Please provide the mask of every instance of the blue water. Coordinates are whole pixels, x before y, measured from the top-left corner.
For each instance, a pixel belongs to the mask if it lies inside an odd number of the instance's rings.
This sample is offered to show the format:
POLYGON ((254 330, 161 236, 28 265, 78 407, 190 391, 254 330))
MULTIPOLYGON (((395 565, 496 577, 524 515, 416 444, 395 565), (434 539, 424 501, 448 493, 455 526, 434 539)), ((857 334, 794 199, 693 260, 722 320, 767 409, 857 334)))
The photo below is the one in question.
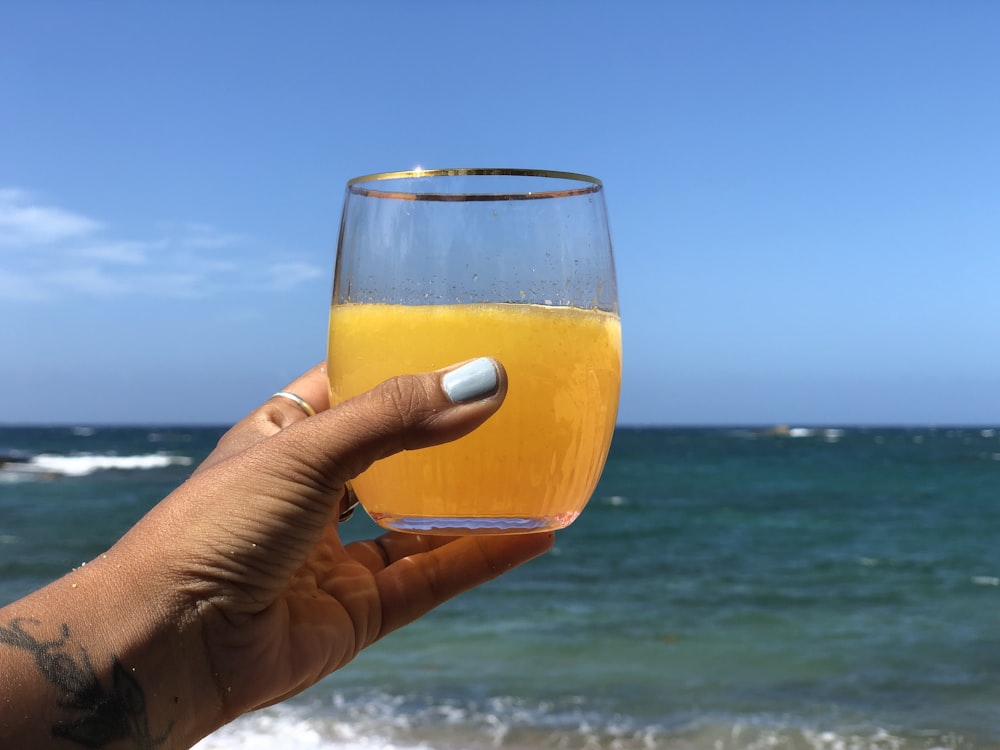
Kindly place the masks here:
MULTIPOLYGON (((353 664, 289 703, 249 716, 202 742, 201 748, 539 748, 630 750, 641 748, 1000 748, 1000 431, 989 429, 848 429, 780 434, 748 429, 618 429, 598 492, 578 522, 559 534, 552 553, 458 600, 364 652, 353 664)), ((0 471, 0 601, 11 600, 97 554, 186 476, 222 433, 217 429, 142 428, 81 430, 0 428, 0 447, 25 451, 32 471, 0 471)), ((359 513, 344 529, 352 538, 374 534, 377 527, 359 513)))

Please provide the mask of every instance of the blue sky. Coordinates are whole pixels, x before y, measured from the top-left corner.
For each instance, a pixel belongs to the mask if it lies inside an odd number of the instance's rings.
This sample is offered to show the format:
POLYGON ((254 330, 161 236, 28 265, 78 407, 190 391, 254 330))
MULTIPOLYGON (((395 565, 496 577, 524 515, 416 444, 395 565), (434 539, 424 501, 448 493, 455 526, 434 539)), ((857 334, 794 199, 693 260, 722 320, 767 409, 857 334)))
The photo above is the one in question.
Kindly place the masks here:
POLYGON ((5 2, 0 39, 0 423, 230 422, 322 356, 343 183, 355 175, 413 167, 514 166, 580 171, 602 177, 607 190, 623 314, 625 366, 620 422, 630 424, 997 424, 1000 407, 1000 5, 987 2, 254 2, 5 2))

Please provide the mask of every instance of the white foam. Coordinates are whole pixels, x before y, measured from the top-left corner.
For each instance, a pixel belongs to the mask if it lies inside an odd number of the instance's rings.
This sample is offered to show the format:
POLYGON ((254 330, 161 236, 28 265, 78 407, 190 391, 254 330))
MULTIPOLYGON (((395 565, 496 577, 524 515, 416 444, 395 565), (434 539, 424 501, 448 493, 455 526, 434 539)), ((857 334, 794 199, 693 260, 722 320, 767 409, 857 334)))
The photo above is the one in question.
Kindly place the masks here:
POLYGON ((190 465, 193 461, 189 457, 172 455, 161 453, 125 456, 92 454, 69 455, 41 454, 33 457, 27 464, 35 472, 46 472, 68 476, 85 476, 101 470, 146 470, 166 467, 172 465, 190 465))
POLYGON ((544 702, 529 704, 514 698, 495 698, 479 704, 429 703, 418 705, 399 696, 374 694, 346 701, 340 696, 310 704, 286 703, 243 716, 197 744, 192 750, 287 750, 297 749, 342 750, 478 750, 570 747, 633 750, 668 747, 678 750, 737 750, 787 748, 806 750, 909 750, 953 747, 951 734, 932 731, 898 735, 881 728, 814 726, 787 716, 760 715, 688 717, 679 721, 649 724, 622 714, 609 715, 591 710, 584 699, 560 707, 544 702))
MULTIPOLYGON (((433 750, 424 743, 412 744, 401 744, 375 732, 365 736, 360 726, 344 722, 337 722, 310 713, 302 708, 287 705, 273 707, 243 716, 199 742, 192 750, 295 750, 307 748, 346 750, 433 750)), ((365 728, 370 731, 374 728, 369 725, 365 728)))

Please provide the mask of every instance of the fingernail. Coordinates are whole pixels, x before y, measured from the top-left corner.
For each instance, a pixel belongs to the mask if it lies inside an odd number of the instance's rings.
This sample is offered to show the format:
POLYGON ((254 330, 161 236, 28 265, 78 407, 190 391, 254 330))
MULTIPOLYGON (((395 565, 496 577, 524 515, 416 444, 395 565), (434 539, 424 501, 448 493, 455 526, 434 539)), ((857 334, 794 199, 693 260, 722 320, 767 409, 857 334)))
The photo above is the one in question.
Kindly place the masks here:
POLYGON ((454 403, 463 403, 479 399, 495 392, 498 384, 498 376, 496 366, 492 358, 483 357, 471 361, 446 374, 442 379, 442 386, 450 399, 454 403))

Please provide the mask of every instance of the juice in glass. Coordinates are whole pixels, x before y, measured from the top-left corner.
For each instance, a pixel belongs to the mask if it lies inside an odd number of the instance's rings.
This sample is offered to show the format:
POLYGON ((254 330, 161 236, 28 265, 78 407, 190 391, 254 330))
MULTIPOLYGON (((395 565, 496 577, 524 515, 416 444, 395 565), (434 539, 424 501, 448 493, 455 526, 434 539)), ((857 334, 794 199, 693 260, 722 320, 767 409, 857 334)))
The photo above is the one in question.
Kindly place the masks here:
POLYGON ((498 412, 473 432, 451 443, 403 453, 378 461, 351 483, 370 516, 385 527, 427 533, 504 533, 562 528, 573 521, 587 503, 601 474, 616 420, 621 374, 621 329, 618 315, 603 310, 515 303, 480 303, 420 305, 344 303, 330 308, 329 369, 332 403, 337 404, 399 374, 432 370, 480 356, 499 358, 508 373, 508 395, 498 412))

